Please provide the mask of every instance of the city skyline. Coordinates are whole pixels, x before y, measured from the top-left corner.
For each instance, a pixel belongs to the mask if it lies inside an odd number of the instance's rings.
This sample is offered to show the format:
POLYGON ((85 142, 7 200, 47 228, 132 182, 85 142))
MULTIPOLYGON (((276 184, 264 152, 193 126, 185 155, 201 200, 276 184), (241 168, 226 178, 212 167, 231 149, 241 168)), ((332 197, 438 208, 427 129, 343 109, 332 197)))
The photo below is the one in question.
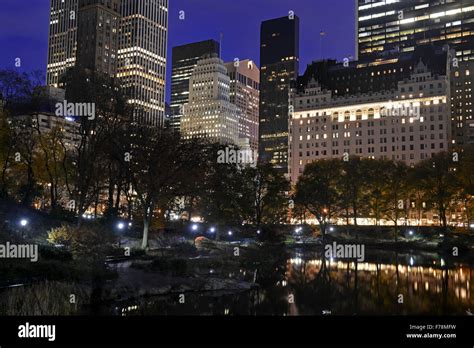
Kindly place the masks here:
MULTIPOLYGON (((231 5, 220 8, 221 14, 216 16, 216 9, 211 0, 205 0, 198 3, 188 0, 170 1, 169 7, 169 33, 167 50, 166 87, 166 102, 170 102, 171 78, 171 53, 172 47, 204 40, 213 39, 219 42, 221 33, 223 34, 222 47, 222 59, 227 62, 236 59, 251 59, 260 67, 259 47, 260 43, 260 25, 262 21, 287 15, 290 10, 301 18, 301 48, 300 73, 304 72, 307 64, 322 58, 319 32, 323 30, 326 34, 323 44, 323 57, 341 59, 355 54, 355 3, 351 0, 343 0, 344 6, 336 7, 328 0, 295 4, 288 0, 266 1, 270 6, 261 5, 249 14, 244 5, 231 5), (181 21, 179 17, 181 9, 185 11, 185 19, 181 21), (338 45, 328 44, 336 41, 338 45), (241 22, 244 15, 245 25, 241 22)), ((46 75, 46 68, 48 44, 49 1, 45 0, 25 6, 15 1, 6 0, 0 18, 0 43, 5 49, 0 59, 0 68, 15 68, 15 58, 22 58, 20 71, 31 71, 38 70, 46 75), (29 15, 32 20, 22 24, 21 17, 29 15)))

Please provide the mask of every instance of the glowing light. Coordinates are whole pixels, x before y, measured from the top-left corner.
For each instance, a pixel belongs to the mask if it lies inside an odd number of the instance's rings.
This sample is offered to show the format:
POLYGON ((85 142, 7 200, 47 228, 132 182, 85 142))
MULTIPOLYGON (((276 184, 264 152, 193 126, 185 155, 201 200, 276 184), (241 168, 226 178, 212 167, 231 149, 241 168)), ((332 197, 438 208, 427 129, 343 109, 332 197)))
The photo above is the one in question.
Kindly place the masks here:
POLYGON ((28 223, 29 222, 25 219, 23 219, 20 221, 20 225, 23 227, 27 225, 28 223))
POLYGON ((211 227, 209 231, 212 233, 213 233, 217 230, 213 227, 211 227))
POLYGON ((192 226, 192 230, 195 231, 198 229, 198 225, 197 224, 193 224, 192 226))
POLYGON ((232 234, 232 231, 228 231, 228 235, 231 236, 232 236, 233 232, 232 234))
POLYGON ((126 225, 122 222, 119 222, 117 225, 118 229, 122 230, 125 226, 126 225))

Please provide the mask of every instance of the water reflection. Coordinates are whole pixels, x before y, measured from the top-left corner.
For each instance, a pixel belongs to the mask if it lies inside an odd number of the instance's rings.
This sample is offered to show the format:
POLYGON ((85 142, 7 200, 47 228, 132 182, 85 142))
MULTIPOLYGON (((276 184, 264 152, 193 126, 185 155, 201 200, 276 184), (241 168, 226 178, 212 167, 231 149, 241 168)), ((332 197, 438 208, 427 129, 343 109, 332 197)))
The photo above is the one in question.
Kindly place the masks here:
POLYGON ((463 315, 474 310, 474 299, 471 282, 474 276, 474 266, 453 264, 448 260, 444 260, 435 254, 402 254, 384 251, 371 251, 363 263, 340 260, 327 260, 316 252, 293 251, 276 257, 244 260, 236 269, 222 269, 216 272, 216 276, 237 278, 248 281, 255 281, 260 285, 259 289, 237 294, 217 292, 201 293, 190 293, 186 295, 186 303, 178 304, 178 295, 149 298, 127 303, 115 304, 113 311, 116 315, 304 315, 443 315, 449 314, 463 315))

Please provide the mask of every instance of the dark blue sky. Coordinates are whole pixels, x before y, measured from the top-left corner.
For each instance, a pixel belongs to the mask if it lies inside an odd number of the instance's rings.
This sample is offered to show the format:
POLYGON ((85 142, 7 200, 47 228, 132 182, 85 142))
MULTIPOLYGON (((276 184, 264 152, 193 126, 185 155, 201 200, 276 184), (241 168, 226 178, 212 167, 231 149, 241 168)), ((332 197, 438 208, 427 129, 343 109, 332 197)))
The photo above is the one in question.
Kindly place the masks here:
MULTIPOLYGON (((171 58, 171 47, 183 44, 213 38, 219 41, 219 34, 223 33, 222 53, 224 61, 231 61, 235 58, 244 59, 252 59, 259 63, 259 30, 261 21, 287 15, 291 9, 300 17, 300 69, 302 73, 307 64, 322 57, 320 47, 319 33, 324 30, 327 34, 323 44, 323 57, 341 59, 355 53, 355 0, 170 0, 169 25, 168 57, 171 58), (185 21, 179 19, 179 10, 185 10, 185 21)), ((27 71, 38 70, 45 71, 47 56, 47 44, 49 13, 49 0, 1 0, 0 13, 0 68, 14 68, 15 58, 19 57, 22 61, 22 70, 27 71)), ((168 67, 168 80, 170 75, 168 67)))

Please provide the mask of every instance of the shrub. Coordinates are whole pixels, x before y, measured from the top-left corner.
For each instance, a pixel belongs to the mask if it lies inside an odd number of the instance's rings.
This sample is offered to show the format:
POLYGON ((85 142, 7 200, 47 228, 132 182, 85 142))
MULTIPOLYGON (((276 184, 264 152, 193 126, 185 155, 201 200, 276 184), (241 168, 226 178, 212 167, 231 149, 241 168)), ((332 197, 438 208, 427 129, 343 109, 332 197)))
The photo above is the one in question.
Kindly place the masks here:
POLYGON ((68 247, 71 245, 72 236, 71 232, 71 228, 65 225, 63 225, 60 227, 51 229, 48 233, 48 239, 47 237, 48 242, 57 245, 57 244, 62 245, 68 247))

